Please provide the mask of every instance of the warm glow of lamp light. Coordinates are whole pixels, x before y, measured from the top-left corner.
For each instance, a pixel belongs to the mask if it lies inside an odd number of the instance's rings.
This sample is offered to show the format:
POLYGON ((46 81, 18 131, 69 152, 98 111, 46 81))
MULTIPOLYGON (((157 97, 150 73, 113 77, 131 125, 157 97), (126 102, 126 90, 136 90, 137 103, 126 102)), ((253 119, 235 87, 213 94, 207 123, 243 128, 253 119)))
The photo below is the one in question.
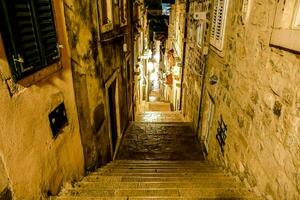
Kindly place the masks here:
POLYGON ((150 50, 146 50, 146 51, 142 57, 144 59, 148 59, 152 57, 152 51, 150 50))
POLYGON ((153 61, 152 63, 151 61, 149 62, 148 63, 147 67, 149 72, 153 71, 154 67, 153 61))
POLYGON ((180 71, 179 67, 176 65, 177 66, 173 67, 173 71, 174 75, 179 75, 180 71))
POLYGON ((155 53, 154 58, 154 59, 158 64, 160 60, 160 56, 159 52, 157 53, 155 53))
POLYGON ((150 76, 150 80, 153 81, 157 81, 158 79, 158 74, 156 73, 152 73, 150 76))

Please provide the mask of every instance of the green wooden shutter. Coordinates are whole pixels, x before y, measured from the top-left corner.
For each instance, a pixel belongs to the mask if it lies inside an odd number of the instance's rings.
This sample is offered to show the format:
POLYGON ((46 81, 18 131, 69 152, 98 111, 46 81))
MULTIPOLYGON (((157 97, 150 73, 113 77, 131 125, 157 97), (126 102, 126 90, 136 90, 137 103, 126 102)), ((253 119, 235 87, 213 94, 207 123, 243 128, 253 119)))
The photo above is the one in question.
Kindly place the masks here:
POLYGON ((3 8, 6 12, 4 13, 5 17, 5 25, 0 32, 4 34, 4 41, 6 48, 14 79, 18 80, 32 73, 42 65, 39 43, 34 23, 34 18, 31 5, 29 1, 23 1, 13 0, 7 4, 4 0, 1 3, 3 8))
POLYGON ((6 0, 0 0, 0 15, 1 33, 3 37, 6 52, 11 68, 14 80, 19 80, 57 61, 60 55, 58 49, 57 38, 52 10, 51 0, 10 0, 9 2, 6 0))
POLYGON ((46 65, 56 62, 59 57, 58 45, 56 32, 53 14, 52 9, 51 0, 34 0, 35 4, 35 13, 40 35, 40 39, 41 45, 43 49, 43 57, 46 65))

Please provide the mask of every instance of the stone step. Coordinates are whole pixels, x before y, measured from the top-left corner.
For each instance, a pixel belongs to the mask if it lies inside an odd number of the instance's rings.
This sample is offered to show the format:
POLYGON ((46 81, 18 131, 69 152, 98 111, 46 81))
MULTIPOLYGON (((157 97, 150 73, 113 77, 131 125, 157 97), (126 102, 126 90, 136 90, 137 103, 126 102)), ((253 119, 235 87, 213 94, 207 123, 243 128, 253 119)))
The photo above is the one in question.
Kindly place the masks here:
MULTIPOLYGON (((188 138, 196 139, 194 138, 198 136, 197 135, 191 131, 186 130, 185 134, 180 131, 175 131, 171 134, 170 135, 167 131, 153 132, 149 131, 151 130, 147 130, 147 136, 143 135, 140 137, 153 137, 153 135, 157 135, 157 136, 159 135, 161 137, 184 139, 190 139, 188 138)), ((124 137, 128 138, 132 138, 132 136, 130 135, 125 135, 124 137)), ((132 131, 134 131, 133 129, 132 131)))
POLYGON ((97 172, 92 172, 92 174, 95 173, 101 174, 106 173, 221 173, 225 172, 223 170, 213 169, 196 169, 190 168, 192 169, 187 168, 183 169, 177 169, 173 168, 169 169, 162 169, 156 168, 158 169, 149 168, 151 169, 144 168, 140 169, 120 168, 104 168, 100 170, 95 171, 97 172))
POLYGON ((104 168, 100 170, 96 170, 98 171, 93 173, 108 173, 112 172, 125 173, 164 173, 189 173, 187 172, 194 173, 192 172, 199 173, 204 173, 223 172, 220 170, 215 169, 211 169, 203 168, 205 169, 189 168, 182 168, 184 169, 174 168, 132 168, 134 169, 128 168, 104 168))
POLYGON ((72 189, 65 191, 62 196, 90 197, 116 197, 129 196, 133 197, 144 196, 159 197, 163 196, 174 197, 189 197, 210 198, 223 197, 227 198, 232 197, 236 198, 240 198, 248 196, 252 196, 248 190, 240 188, 187 188, 189 189, 183 188, 174 189, 172 188, 156 189, 150 188, 152 189, 122 189, 100 190, 91 190, 86 188, 82 189, 76 188, 77 189, 72 189))
POLYGON ((238 198, 232 197, 227 197, 229 198, 224 197, 220 198, 221 197, 211 198, 213 197, 209 198, 203 197, 205 198, 193 197, 150 197, 146 196, 138 197, 126 197, 128 196, 122 197, 78 197, 70 196, 67 196, 63 197, 50 197, 50 200, 217 200, 215 199, 221 200, 219 199, 226 200, 259 200, 259 198, 250 196, 244 197, 243 198, 237 197, 238 198))
POLYGON ((202 166, 204 167, 125 167, 127 166, 121 167, 112 166, 108 166, 96 170, 95 172, 119 172, 123 171, 130 172, 139 172, 137 171, 146 172, 173 172, 171 173, 178 172, 220 172, 224 171, 224 170, 216 168, 217 167, 208 167, 202 166))
POLYGON ((171 126, 186 127, 190 129, 188 130, 192 130, 191 125, 193 124, 190 122, 144 122, 140 121, 138 122, 131 122, 131 124, 143 126, 158 127, 156 126, 163 127, 171 127, 171 126))
POLYGON ((181 165, 198 165, 205 164, 209 165, 207 161, 188 160, 177 161, 161 160, 115 160, 111 163, 113 164, 117 164, 120 163, 128 165, 133 164, 151 164, 174 165, 178 164, 181 165))
POLYGON ((234 181, 230 179, 220 180, 201 180, 201 179, 196 182, 170 182, 172 183, 164 182, 116 182, 112 184, 111 182, 101 183, 103 182, 81 182, 76 184, 74 188, 78 188, 100 189, 114 189, 116 188, 121 189, 132 188, 130 189, 137 188, 144 188, 142 189, 151 188, 227 188, 234 187, 232 188, 242 187, 242 184, 238 182, 234 181))
POLYGON ((99 169, 96 171, 100 171, 110 169, 125 169, 129 170, 131 169, 133 170, 138 169, 136 170, 145 169, 151 169, 156 170, 154 169, 161 170, 199 170, 220 170, 219 168, 205 165, 201 166, 202 165, 194 166, 185 166, 181 165, 175 166, 169 165, 171 166, 163 165, 148 165, 150 166, 144 165, 106 165, 106 166, 99 169))
POLYGON ((142 168, 140 167, 151 168, 198 168, 209 167, 213 168, 215 166, 210 165, 207 163, 200 162, 198 163, 190 163, 192 164, 187 163, 183 164, 179 163, 160 163, 162 164, 156 163, 124 163, 114 162, 106 165, 108 167, 121 167, 119 168, 129 167, 134 168, 132 167, 142 168))
MULTIPOLYGON (((137 159, 156 160, 166 160, 164 159, 174 160, 174 161, 179 159, 183 156, 185 156, 188 161, 188 159, 193 160, 201 160, 204 158, 200 149, 196 150, 198 151, 192 151, 178 152, 180 153, 174 152, 170 152, 164 151, 158 152, 160 151, 154 152, 143 152, 143 150, 137 151, 124 151, 119 153, 118 156, 124 159, 134 158, 137 159)), ((151 148, 151 145, 147 145, 147 148, 151 148)))
POLYGON ((201 174, 201 175, 190 177, 157 177, 137 176, 88 176, 83 179, 83 181, 92 182, 100 182, 98 181, 107 182, 196 182, 202 179, 203 180, 209 180, 213 179, 218 180, 230 179, 234 181, 235 179, 227 175, 221 174, 201 174))
POLYGON ((104 173, 95 172, 88 175, 92 177, 97 176, 116 176, 129 177, 127 176, 134 177, 211 177, 213 178, 217 176, 223 176, 224 174, 225 173, 217 172, 202 172, 194 173, 196 172, 178 173, 163 173, 157 172, 159 173, 153 172, 107 172, 109 173, 103 172, 104 173))

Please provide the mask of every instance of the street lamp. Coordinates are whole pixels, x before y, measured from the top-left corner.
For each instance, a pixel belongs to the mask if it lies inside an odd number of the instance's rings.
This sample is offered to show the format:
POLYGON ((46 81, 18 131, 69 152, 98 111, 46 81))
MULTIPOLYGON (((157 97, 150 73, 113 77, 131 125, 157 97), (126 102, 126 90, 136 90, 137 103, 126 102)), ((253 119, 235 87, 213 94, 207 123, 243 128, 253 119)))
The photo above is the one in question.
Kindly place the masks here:
POLYGON ((152 73, 154 69, 154 64, 153 59, 149 59, 149 61, 147 63, 147 77, 148 75, 147 80, 147 84, 148 82, 147 87, 147 100, 149 103, 149 97, 151 90, 151 81, 150 76, 152 73))
POLYGON ((149 73, 151 73, 153 71, 154 67, 154 63, 151 61, 149 61, 147 67, 149 73))

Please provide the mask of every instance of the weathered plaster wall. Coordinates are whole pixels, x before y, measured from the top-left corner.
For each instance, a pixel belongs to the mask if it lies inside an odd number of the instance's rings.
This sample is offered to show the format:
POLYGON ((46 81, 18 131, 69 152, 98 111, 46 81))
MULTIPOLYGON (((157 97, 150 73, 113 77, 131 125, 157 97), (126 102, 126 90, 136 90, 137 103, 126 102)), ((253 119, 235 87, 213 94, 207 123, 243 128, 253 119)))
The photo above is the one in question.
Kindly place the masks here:
POLYGON ((100 64, 98 43, 97 14, 97 7, 92 5, 96 2, 90 1, 65 1, 64 8, 66 16, 66 22, 71 53, 73 78, 80 125, 81 135, 85 158, 85 167, 88 169, 94 168, 97 163, 101 163, 109 154, 108 149, 109 140, 107 134, 105 134, 107 127, 102 127, 104 124, 104 108, 103 83, 100 76, 101 72, 100 64), (94 116, 98 116, 96 107, 103 108, 99 110, 100 121, 98 124, 94 116), (102 135, 104 143, 100 145, 100 135, 102 135), (95 144, 97 140, 99 143, 95 144))
POLYGON ((71 51, 72 67, 76 98, 76 101, 78 109, 82 140, 85 158, 85 166, 87 170, 91 170, 104 164, 110 160, 111 156, 108 123, 108 112, 106 98, 105 84, 117 69, 119 70, 118 79, 120 125, 119 129, 121 133, 126 127, 129 116, 129 112, 127 108, 127 97, 131 97, 131 87, 127 91, 128 81, 125 79, 127 70, 125 66, 125 55, 123 51, 123 43, 127 41, 128 48, 130 47, 128 39, 130 36, 129 25, 122 29, 115 27, 119 27, 119 10, 118 6, 114 7, 114 30, 100 35, 100 26, 99 17, 97 11, 96 1, 92 0, 79 1, 71 0, 66 0, 65 5, 66 21, 71 51))
POLYGON ((12 198, 12 192, 10 186, 10 184, 6 168, 2 158, 2 155, 0 158, 0 199, 8 200, 12 198))
MULTIPOLYGON (((275 1, 253 0, 250 15, 245 24, 241 22, 241 1, 229 1, 229 6, 226 31, 225 47, 222 55, 210 49, 207 68, 207 75, 217 75, 219 82, 215 86, 211 86, 207 77, 205 94, 210 93, 215 101, 216 108, 214 114, 208 157, 209 160, 222 166, 238 176, 257 191, 270 199, 300 199, 299 191, 300 179, 300 137, 299 128, 300 124, 299 101, 300 81, 299 77, 300 67, 300 56, 278 48, 270 47, 269 43, 275 11, 275 1), (224 156, 221 153, 215 136, 217 132, 218 123, 221 113, 228 128, 224 156)), ((204 121, 206 116, 202 116, 204 121)))
MULTIPOLYGON (((72 76, 68 48, 65 31, 64 22, 59 25, 59 41, 66 47, 61 50, 62 55, 61 63, 63 68, 57 72, 27 86, 13 83, 10 77, 9 68, 4 52, 5 51, 0 41, 0 68, 1 72, 0 91, 0 111, 1 115, 0 122, 0 154, 3 159, 10 185, 13 192, 14 199, 39 199, 47 194, 56 194, 63 183, 67 181, 77 180, 81 178, 84 172, 84 162, 77 115, 75 101, 72 76), (68 124, 61 132, 56 139, 53 138, 48 118, 48 114, 61 102, 65 103, 68 120, 68 124)), ((63 20, 62 1, 56 1, 55 10, 57 19, 63 20)))

